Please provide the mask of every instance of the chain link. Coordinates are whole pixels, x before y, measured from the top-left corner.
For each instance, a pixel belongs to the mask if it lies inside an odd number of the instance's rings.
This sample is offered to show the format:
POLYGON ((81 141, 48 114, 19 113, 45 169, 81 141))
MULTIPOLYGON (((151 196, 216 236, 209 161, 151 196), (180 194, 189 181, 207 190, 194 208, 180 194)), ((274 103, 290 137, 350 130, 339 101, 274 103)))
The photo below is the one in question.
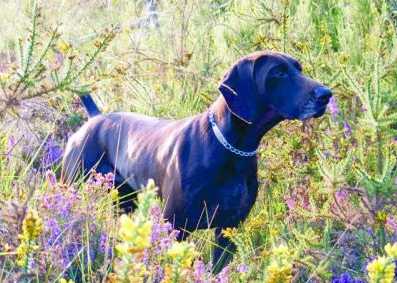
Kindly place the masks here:
POLYGON ((243 151, 238 149, 234 147, 229 143, 228 142, 221 132, 218 126, 216 125, 214 117, 214 114, 211 110, 209 113, 209 121, 211 125, 213 131, 216 137, 221 144, 228 150, 237 155, 245 157, 255 156, 257 154, 257 150, 249 152, 243 151))

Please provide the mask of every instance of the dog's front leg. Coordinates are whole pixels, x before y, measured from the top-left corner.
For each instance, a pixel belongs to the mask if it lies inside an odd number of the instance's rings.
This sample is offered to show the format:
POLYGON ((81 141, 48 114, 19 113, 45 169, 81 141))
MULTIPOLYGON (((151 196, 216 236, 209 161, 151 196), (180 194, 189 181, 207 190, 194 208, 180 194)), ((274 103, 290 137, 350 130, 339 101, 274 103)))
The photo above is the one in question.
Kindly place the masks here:
POLYGON ((233 254, 236 249, 236 245, 227 238, 223 236, 222 232, 222 228, 216 228, 215 231, 215 238, 216 246, 213 248, 212 257, 213 272, 216 273, 220 272, 224 266, 230 262, 232 260, 233 254))

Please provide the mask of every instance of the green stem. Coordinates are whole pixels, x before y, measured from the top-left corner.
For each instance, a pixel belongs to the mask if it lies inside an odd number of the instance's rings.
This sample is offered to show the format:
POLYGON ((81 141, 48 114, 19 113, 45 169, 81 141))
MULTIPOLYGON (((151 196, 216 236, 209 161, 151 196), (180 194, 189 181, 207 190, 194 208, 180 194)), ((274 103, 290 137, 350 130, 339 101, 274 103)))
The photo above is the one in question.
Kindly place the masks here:
MULTIPOLYGON (((32 28, 29 47, 28 50, 28 54, 26 59, 26 63, 22 74, 13 91, 14 96, 16 94, 21 84, 24 83, 29 74, 29 66, 31 62, 33 54, 33 52, 35 44, 36 37, 37 19, 38 15, 37 14, 37 8, 36 1, 34 1, 33 6, 33 11, 32 28)), ((22 45, 20 42, 21 61, 23 65, 23 52, 22 45)))
POLYGON ((378 249, 378 253, 382 253, 383 249, 386 244, 386 239, 385 230, 383 226, 379 228, 378 233, 379 244, 378 249))
POLYGON ((50 49, 53 45, 55 41, 58 37, 57 28, 52 32, 51 37, 43 51, 39 59, 33 67, 31 72, 34 72, 36 69, 42 62, 50 49))
POLYGON ((283 8, 283 26, 282 24, 283 30, 283 52, 286 52, 286 48, 287 34, 287 6, 288 4, 286 3, 283 8))
POLYGON ((380 177, 382 175, 383 171, 383 154, 382 147, 383 143, 381 131, 378 129, 376 130, 377 146, 377 171, 380 177))
POLYGON ((35 1, 34 0, 33 7, 33 11, 32 28, 32 32, 30 40, 31 40, 29 46, 28 50, 28 54, 24 71, 24 77, 26 77, 29 71, 29 66, 31 62, 33 54, 34 47, 35 45, 35 41, 37 33, 36 34, 37 22, 37 16, 38 18, 37 11, 37 6, 35 1))
POLYGON ((94 62, 96 58, 103 50, 107 48, 108 45, 112 38, 113 37, 107 36, 106 36, 103 41, 100 45, 91 56, 89 59, 79 71, 72 77, 71 77, 69 81, 70 83, 74 81, 78 78, 80 77, 80 76, 87 68, 89 66, 94 62))

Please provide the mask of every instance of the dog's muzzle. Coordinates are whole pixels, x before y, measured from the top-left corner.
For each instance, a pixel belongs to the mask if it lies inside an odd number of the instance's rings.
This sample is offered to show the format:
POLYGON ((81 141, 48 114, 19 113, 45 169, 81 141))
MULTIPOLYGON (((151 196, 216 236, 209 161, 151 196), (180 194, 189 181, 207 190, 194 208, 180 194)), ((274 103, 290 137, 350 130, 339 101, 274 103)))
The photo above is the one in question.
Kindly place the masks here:
POLYGON ((332 91, 328 88, 324 86, 319 86, 313 90, 313 92, 309 98, 306 104, 304 105, 302 110, 300 111, 301 113, 298 118, 301 120, 304 120, 312 117, 317 118, 323 115, 325 112, 330 99, 332 96, 332 91))

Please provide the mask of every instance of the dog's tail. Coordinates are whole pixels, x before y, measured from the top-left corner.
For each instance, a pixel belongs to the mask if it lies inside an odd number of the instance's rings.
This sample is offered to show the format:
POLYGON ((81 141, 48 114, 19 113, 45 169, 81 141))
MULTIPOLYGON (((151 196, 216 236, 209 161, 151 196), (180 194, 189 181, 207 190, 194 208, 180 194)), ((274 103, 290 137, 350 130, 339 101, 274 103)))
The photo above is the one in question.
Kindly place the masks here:
POLYGON ((101 114, 101 112, 95 103, 93 99, 90 94, 91 93, 86 92, 79 95, 81 101, 87 113, 90 118, 101 114))

